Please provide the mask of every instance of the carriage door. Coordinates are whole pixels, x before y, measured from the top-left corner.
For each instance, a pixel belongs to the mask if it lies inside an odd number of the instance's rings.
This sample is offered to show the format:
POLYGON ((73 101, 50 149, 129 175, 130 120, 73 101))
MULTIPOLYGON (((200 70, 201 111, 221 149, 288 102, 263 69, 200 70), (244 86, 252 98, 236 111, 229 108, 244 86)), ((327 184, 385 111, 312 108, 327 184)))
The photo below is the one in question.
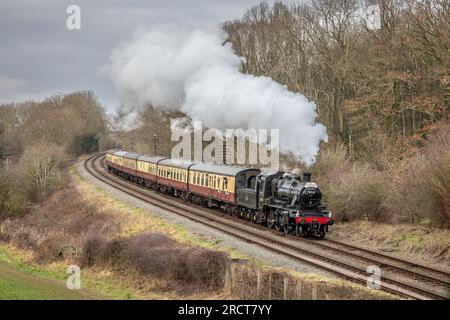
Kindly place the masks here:
POLYGON ((258 193, 258 208, 263 208, 264 204, 265 192, 266 186, 266 177, 261 177, 259 180, 257 177, 257 187, 256 189, 258 193), (259 188, 259 193, 258 191, 259 188))

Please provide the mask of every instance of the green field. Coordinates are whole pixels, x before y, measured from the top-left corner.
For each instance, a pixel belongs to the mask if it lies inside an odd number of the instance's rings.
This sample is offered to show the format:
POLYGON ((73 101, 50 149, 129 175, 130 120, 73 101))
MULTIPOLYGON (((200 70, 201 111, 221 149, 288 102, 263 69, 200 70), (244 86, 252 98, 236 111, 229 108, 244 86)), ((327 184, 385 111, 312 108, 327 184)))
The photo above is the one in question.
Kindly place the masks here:
POLYGON ((82 290, 71 290, 67 289, 64 282, 60 281, 46 279, 20 272, 4 264, 0 263, 0 300, 32 300, 46 300, 50 299, 59 300, 65 300, 94 299, 98 298, 82 290))

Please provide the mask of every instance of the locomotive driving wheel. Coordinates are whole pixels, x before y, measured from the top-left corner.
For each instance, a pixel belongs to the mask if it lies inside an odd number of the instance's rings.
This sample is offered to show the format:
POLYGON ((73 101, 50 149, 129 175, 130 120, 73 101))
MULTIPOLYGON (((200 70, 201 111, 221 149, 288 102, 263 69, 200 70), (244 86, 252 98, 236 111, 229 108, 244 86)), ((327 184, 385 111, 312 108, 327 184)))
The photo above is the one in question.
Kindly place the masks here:
POLYGON ((290 233, 291 231, 291 226, 287 224, 285 224, 284 223, 283 230, 286 235, 290 233))
POLYGON ((301 225, 296 225, 295 231, 295 235, 298 237, 302 236, 303 232, 303 229, 301 225))
POLYGON ((280 231, 281 229, 281 227, 279 223, 277 223, 279 222, 275 223, 275 229, 276 231, 280 231))
POLYGON ((326 233, 325 228, 326 227, 320 227, 318 232, 319 238, 323 239, 324 238, 326 233))

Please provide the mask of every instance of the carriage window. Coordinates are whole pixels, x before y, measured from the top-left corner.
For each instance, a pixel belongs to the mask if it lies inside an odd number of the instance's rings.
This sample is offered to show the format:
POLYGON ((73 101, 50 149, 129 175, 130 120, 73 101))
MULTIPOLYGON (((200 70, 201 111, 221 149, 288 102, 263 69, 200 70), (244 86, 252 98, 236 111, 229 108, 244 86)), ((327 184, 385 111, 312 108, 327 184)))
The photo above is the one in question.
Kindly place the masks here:
POLYGON ((253 189, 255 188, 256 176, 251 176, 253 177, 249 177, 247 183, 247 188, 253 189))
POLYGON ((223 179, 223 190, 226 190, 224 191, 228 190, 228 179, 229 178, 225 177, 223 179))
POLYGON ((210 175, 206 174, 205 179, 205 186, 208 187, 209 183, 209 176, 210 175))

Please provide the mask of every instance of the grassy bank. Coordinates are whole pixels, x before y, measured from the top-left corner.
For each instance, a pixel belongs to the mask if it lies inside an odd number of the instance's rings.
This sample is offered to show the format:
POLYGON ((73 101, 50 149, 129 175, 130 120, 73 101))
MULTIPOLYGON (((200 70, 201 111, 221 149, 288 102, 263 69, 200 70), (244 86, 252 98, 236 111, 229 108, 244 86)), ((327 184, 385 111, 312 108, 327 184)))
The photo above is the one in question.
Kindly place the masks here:
POLYGON ((67 300, 90 299, 99 299, 102 297, 80 290, 68 290, 63 282, 51 280, 21 272, 4 264, 0 263, 0 300, 67 300))

